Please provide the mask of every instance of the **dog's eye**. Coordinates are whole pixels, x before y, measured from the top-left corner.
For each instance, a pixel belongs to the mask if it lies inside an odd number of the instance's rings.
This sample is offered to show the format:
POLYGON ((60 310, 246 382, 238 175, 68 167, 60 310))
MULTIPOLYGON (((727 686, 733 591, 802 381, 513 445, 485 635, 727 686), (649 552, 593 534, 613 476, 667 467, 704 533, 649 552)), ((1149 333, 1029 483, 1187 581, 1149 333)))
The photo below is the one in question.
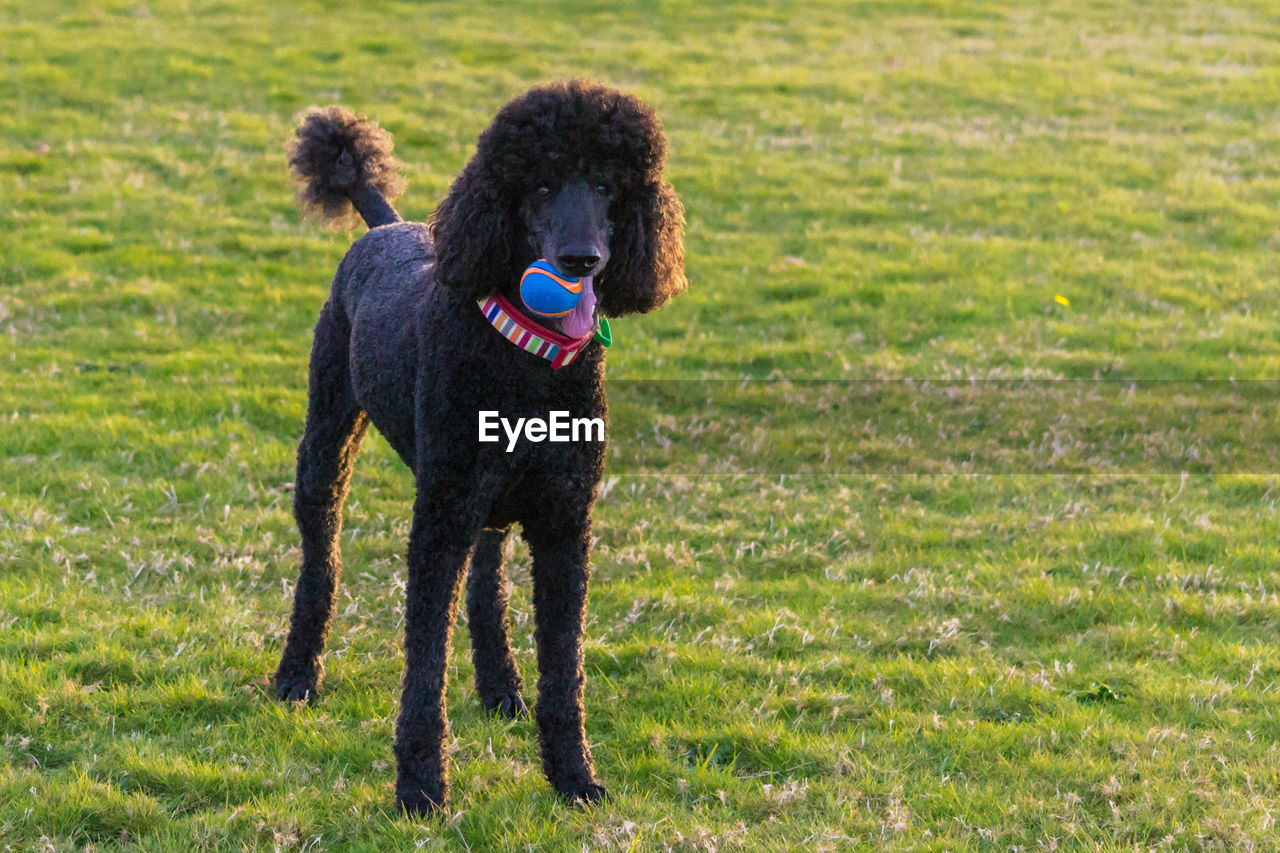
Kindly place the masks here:
POLYGON ((549 187, 545 186, 541 186, 537 188, 536 193, 539 197, 544 198, 548 197, 550 193, 549 187))
POLYGON ((610 190, 608 186, 604 184, 598 184, 596 189, 597 194, 601 196, 606 198, 610 196, 610 190))

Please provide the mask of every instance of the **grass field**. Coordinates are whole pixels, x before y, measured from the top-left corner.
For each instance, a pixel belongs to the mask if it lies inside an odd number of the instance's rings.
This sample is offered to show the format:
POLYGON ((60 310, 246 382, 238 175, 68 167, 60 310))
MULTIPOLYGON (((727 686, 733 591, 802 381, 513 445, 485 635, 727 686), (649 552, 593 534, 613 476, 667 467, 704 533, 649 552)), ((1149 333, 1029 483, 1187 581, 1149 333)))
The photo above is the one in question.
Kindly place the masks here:
MULTIPOLYGON (((780 412, 739 446, 752 410, 636 405, 613 433, 620 458, 598 506, 587 650, 587 732, 613 804, 581 812, 562 806, 541 777, 532 725, 486 718, 472 692, 467 632, 457 633, 449 688, 454 788, 449 816, 418 824, 393 814, 393 752, 411 479, 381 438, 366 440, 343 533, 347 570, 320 700, 303 709, 269 698, 300 556, 288 506, 312 325, 350 235, 323 234, 296 214, 281 147, 298 109, 338 101, 363 110, 393 131, 411 183, 401 212, 426 217, 498 106, 535 81, 586 74, 637 92, 659 109, 671 140, 670 176, 687 206, 690 291, 657 314, 615 322, 610 380, 692 379, 931 380, 1274 379, 1280 374, 1280 16, 1274 3, 796 2, 785 4, 469 2, 255 3, 248 0, 0 3, 0 827, 0 849, 886 850, 1279 849, 1280 471, 1270 458, 1276 394, 1204 414, 1215 430, 1257 423, 1245 460, 1217 466, 1172 455, 1116 465, 1086 454, 1071 464, 1016 446, 996 471, 959 465, 940 444, 886 443, 876 465, 826 467, 813 454, 804 406, 780 412), (716 466, 680 442, 689 419, 733 422, 724 450, 765 464, 716 466), (644 445, 664 452, 653 465, 626 464, 644 445)), ((513 612, 520 664, 533 680, 527 554, 517 550, 513 612)), ((987 401, 1007 419, 1043 417, 1034 400, 994 393, 987 401)), ((886 404, 907 430, 920 427, 909 386, 886 404)), ((974 416, 968 438, 1000 440, 993 422, 974 416)))

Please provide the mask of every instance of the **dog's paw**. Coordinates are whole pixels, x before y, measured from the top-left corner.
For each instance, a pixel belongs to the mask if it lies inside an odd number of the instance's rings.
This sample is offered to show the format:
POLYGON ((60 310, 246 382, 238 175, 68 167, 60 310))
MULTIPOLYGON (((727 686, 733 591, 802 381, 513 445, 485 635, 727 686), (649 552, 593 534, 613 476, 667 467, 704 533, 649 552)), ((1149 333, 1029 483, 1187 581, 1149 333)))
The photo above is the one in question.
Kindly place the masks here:
POLYGON ((447 793, 443 790, 436 791, 433 797, 421 788, 403 789, 397 787, 396 802, 398 812, 411 818, 418 819, 428 818, 443 810, 447 803, 447 793))
POLYGON ((591 783, 570 791, 561 791, 559 795, 571 805, 580 808, 585 808, 598 804, 606 804, 612 802, 612 797, 604 786, 597 783, 591 783))
POLYGON ((492 714, 508 718, 529 717, 530 713, 528 708, 521 695, 518 691, 509 691, 487 699, 482 699, 482 704, 486 711, 492 714))
POLYGON ((316 697, 318 678, 315 674, 287 674, 277 673, 276 680, 275 695, 280 701, 312 703, 316 697))

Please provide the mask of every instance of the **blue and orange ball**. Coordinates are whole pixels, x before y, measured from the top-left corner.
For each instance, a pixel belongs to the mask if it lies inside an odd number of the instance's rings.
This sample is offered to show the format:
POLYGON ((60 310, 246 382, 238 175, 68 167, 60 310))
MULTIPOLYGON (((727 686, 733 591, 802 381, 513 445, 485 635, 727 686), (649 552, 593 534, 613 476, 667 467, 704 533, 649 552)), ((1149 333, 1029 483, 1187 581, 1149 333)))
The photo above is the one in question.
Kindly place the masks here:
POLYGON ((563 317, 572 312, 580 300, 583 290, 582 281, 578 278, 566 276, 543 258, 526 268, 521 277, 520 286, 521 299, 530 312, 541 317, 563 317))

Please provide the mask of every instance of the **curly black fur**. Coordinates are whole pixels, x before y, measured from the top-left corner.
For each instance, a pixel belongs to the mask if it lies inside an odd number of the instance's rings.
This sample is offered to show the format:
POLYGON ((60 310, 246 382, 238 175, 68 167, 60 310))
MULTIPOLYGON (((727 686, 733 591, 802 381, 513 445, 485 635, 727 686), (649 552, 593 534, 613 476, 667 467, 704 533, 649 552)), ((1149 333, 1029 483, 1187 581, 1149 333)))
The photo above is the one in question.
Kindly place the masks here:
POLYGON ((603 311, 610 316, 653 310, 686 287, 683 265, 683 209, 673 189, 661 179, 668 145, 655 112, 635 96, 576 80, 535 88, 505 105, 479 139, 476 151, 429 222, 437 257, 436 278, 465 298, 476 299, 491 293, 493 283, 515 280, 530 260, 519 220, 520 200, 552 176, 581 169, 610 182, 616 191, 609 212, 614 224, 614 258, 597 280, 603 311))
POLYGON ((312 107, 300 115, 301 121, 287 147, 290 170, 302 185, 297 198, 304 208, 334 227, 350 227, 355 224, 357 211, 372 226, 399 221, 399 217, 388 203, 403 192, 406 182, 398 171, 400 165, 392 154, 393 146, 390 134, 376 123, 338 106, 312 107))
POLYGON ((582 640, 587 592, 591 511, 605 459, 603 443, 520 443, 513 451, 476 441, 477 412, 492 409, 512 419, 566 409, 575 417, 606 417, 603 348, 594 342, 562 370, 513 346, 488 325, 474 301, 487 294, 514 292, 521 269, 537 255, 528 213, 530 194, 544 181, 577 186, 596 179, 613 188, 605 230, 613 236, 595 275, 600 310, 612 315, 651 310, 684 288, 681 205, 661 176, 667 146, 655 114, 638 99, 602 86, 571 80, 534 89, 502 108, 429 225, 400 222, 383 195, 396 189, 388 136, 374 126, 338 109, 308 112, 290 157, 291 167, 307 184, 302 200, 340 217, 352 199, 373 229, 353 245, 341 263, 316 328, 312 352, 306 427, 299 449, 294 511, 302 537, 302 561, 289 636, 276 677, 278 697, 290 700, 312 700, 322 675, 320 657, 334 609, 341 570, 341 509, 362 435, 372 421, 415 474, 417 489, 409 547, 405 639, 406 671, 396 738, 398 806, 419 815, 443 806, 447 795, 445 683, 450 642, 464 576, 469 562, 468 603, 477 690, 485 707, 511 716, 524 712, 523 687, 507 636, 506 542, 512 525, 519 522, 531 552, 539 685, 535 714, 546 775, 556 791, 570 800, 588 802, 608 796, 596 779, 584 729, 582 640))

